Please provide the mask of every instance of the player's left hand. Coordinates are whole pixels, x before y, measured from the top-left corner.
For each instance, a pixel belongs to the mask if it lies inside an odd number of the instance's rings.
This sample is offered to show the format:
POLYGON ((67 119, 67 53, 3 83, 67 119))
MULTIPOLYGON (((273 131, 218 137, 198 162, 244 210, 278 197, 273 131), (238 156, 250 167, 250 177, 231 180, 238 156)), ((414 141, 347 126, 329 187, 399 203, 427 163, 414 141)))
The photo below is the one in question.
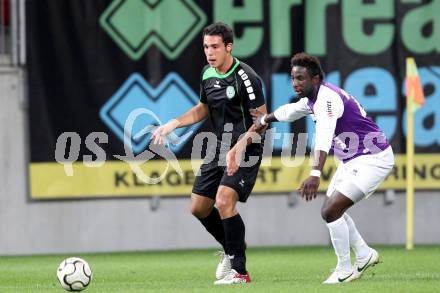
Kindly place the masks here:
POLYGON ((240 151, 235 147, 234 147, 227 153, 226 157, 227 171, 227 175, 230 176, 234 175, 238 170, 239 169, 242 156, 242 152, 240 151))
POLYGON ((316 176, 310 176, 300 185, 302 186, 298 189, 301 193, 301 197, 306 199, 306 201, 310 201, 317 197, 317 192, 320 182, 320 178, 316 176))

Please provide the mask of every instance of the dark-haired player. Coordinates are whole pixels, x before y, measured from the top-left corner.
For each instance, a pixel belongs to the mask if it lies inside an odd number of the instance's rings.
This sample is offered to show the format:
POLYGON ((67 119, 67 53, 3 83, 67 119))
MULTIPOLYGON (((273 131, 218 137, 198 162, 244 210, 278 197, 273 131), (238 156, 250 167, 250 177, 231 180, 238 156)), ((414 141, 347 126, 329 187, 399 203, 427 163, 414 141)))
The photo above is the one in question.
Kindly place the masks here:
POLYGON ((245 202, 250 194, 255 183, 261 159, 262 149, 262 143, 252 143, 251 135, 256 133, 250 110, 257 109, 266 114, 266 108, 260 79, 251 67, 232 56, 233 42, 233 34, 231 28, 222 23, 215 23, 206 27, 203 31, 203 45, 208 65, 203 68, 201 76, 200 102, 183 115, 158 128, 152 135, 156 143, 162 143, 165 137, 175 129, 179 127, 184 127, 198 122, 209 116, 212 125, 217 138, 217 143, 214 147, 215 151, 214 160, 208 163, 203 163, 194 184, 191 197, 191 210, 193 215, 198 218, 209 233, 222 245, 224 252, 217 268, 215 284, 223 284, 246 283, 250 282, 250 277, 246 267, 245 242, 245 226, 241 217, 236 208, 237 201, 245 202), (230 162, 235 161, 235 157, 240 155, 244 151, 244 160, 250 157, 258 158, 253 166, 235 168, 233 176, 226 168, 226 161, 230 162))

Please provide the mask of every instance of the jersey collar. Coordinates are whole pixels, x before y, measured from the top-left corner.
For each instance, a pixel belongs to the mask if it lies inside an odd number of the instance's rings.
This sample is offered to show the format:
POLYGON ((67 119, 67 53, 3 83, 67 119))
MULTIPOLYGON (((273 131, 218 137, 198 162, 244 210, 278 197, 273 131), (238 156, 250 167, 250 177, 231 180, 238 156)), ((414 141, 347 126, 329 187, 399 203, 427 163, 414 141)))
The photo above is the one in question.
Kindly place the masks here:
POLYGON ((223 77, 223 78, 228 76, 234 71, 237 66, 238 66, 239 62, 237 58, 233 57, 233 63, 232 63, 230 68, 225 72, 227 73, 222 74, 218 73, 216 69, 214 69, 216 74, 219 76, 223 77))
POLYGON ((218 74, 214 67, 209 67, 203 74, 203 75, 202 79, 205 80, 209 78, 214 78, 212 77, 223 79, 227 77, 232 73, 233 73, 240 63, 240 61, 236 58, 234 56, 234 61, 232 67, 224 74, 218 74))

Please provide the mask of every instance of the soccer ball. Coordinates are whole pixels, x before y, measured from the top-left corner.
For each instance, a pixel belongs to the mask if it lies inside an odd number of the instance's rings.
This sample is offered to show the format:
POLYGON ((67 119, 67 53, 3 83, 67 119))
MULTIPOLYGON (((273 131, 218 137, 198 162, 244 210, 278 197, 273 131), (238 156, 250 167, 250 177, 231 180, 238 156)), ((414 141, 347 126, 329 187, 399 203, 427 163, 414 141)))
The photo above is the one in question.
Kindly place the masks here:
POLYGON ((92 272, 90 267, 88 263, 84 260, 80 258, 75 257, 71 257, 66 259, 61 262, 58 268, 57 272, 57 276, 60 283, 63 288, 69 291, 81 291, 87 287, 90 284, 92 276, 92 272))

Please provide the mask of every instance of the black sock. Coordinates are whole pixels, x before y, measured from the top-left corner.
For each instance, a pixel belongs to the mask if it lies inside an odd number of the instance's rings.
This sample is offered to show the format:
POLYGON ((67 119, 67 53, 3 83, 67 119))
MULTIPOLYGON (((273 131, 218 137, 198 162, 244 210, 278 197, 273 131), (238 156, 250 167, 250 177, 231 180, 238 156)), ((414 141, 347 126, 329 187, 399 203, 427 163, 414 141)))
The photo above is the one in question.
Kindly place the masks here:
POLYGON ((226 254, 225 236, 224 227, 217 208, 213 207, 212 211, 211 212, 206 218, 200 219, 199 219, 202 224, 206 229, 222 246, 226 254))
POLYGON ((223 224, 225 233, 226 248, 230 256, 232 256, 231 261, 231 268, 236 270, 240 274, 247 274, 246 267, 245 244, 245 227, 241 216, 238 214, 234 216, 223 220, 223 224))

